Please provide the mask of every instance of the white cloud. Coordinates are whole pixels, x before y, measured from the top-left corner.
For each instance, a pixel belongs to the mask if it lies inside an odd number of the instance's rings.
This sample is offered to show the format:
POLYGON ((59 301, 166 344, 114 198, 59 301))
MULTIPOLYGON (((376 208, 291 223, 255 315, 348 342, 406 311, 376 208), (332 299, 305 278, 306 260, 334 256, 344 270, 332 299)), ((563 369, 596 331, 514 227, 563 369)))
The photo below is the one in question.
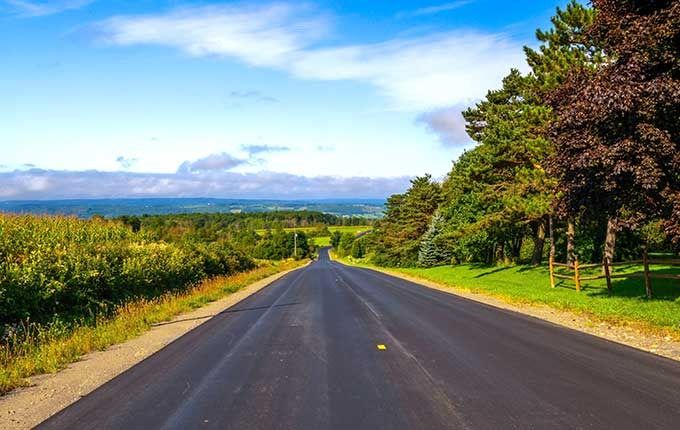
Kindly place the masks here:
POLYGON ((455 106, 436 110, 424 113, 418 117, 417 121, 426 125, 427 129, 438 136, 441 143, 446 146, 466 145, 472 143, 472 140, 466 132, 466 122, 462 115, 463 106, 455 106))
POLYGON ((474 2, 476 0, 461 0, 433 6, 417 9, 413 11, 399 13, 396 17, 401 18, 408 16, 418 16, 431 15, 454 10, 461 8, 465 6, 474 2))
POLYGON ((10 6, 19 14, 27 16, 46 16, 70 10, 80 9, 94 2, 96 0, 51 0, 36 2, 38 1, 16 0, 0 0, 0 2, 4 3, 10 6))
POLYGON ((286 146, 268 145, 242 145, 241 149, 248 153, 250 157, 251 156, 266 153, 283 152, 287 152, 292 149, 286 146))
POLYGON ((174 47, 194 56, 216 56, 232 58, 249 65, 285 71, 298 78, 314 80, 351 80, 370 84, 391 100, 393 108, 410 111, 428 110, 469 103, 483 96, 488 89, 498 85, 510 67, 523 67, 524 57, 521 44, 506 35, 467 30, 440 32, 420 37, 390 39, 381 43, 326 47, 318 46, 329 29, 329 21, 309 8, 278 4, 262 6, 192 7, 158 15, 136 16, 119 16, 100 23, 99 28, 108 42, 119 45, 151 44, 174 47))
POLYGON ((237 158, 225 153, 221 153, 217 154, 212 154, 194 161, 186 161, 181 164, 176 172, 185 174, 190 173, 210 171, 226 171, 247 163, 247 160, 237 158))
POLYGON ((307 8, 290 6, 283 4, 273 4, 265 6, 215 6, 183 8, 161 15, 131 16, 114 17, 102 23, 100 27, 107 35, 109 41, 118 45, 154 44, 175 47, 195 56, 227 56, 236 58, 248 64, 256 66, 280 66, 288 61, 290 55, 304 48, 324 34, 326 27, 324 19, 320 17, 310 17, 306 14, 307 8))
POLYGON ((360 177, 338 177, 328 176, 308 177, 276 172, 240 173, 221 171, 203 171, 188 175, 179 173, 169 174, 85 171, 64 171, 34 169, 27 171, 0 172, 0 200, 83 198, 160 197, 211 197, 234 198, 268 198, 291 199, 316 198, 383 198, 395 193, 402 192, 409 187, 409 177, 380 178, 360 177))

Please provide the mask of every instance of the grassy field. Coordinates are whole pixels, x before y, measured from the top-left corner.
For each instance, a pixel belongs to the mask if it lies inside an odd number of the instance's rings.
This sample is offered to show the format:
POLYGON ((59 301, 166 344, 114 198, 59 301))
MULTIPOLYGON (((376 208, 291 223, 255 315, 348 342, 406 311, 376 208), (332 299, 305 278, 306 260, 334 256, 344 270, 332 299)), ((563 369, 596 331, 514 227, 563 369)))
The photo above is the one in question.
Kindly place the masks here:
MULTIPOLYGON (((331 233, 337 231, 341 233, 347 233, 358 234, 372 229, 372 226, 367 226, 329 226, 328 228, 331 233)), ((311 242, 317 246, 330 246, 330 237, 328 236, 310 237, 311 242)), ((296 229, 292 228, 287 228, 283 230, 288 232, 296 230, 308 233, 317 229, 319 227, 301 227, 296 229)), ((267 231, 263 229, 256 230, 256 232, 261 235, 267 231)))
MULTIPOLYGON (((333 232, 338 231, 341 233, 345 233, 347 232, 357 234, 372 229, 372 226, 328 226, 329 231, 333 232)), ((299 227, 297 228, 284 228, 283 230, 288 232, 293 231, 305 232, 307 233, 315 230, 319 227, 299 227)), ((255 231, 261 235, 265 233, 267 229, 259 229, 255 231)))
MULTIPOLYGON (((646 300, 643 280, 639 278, 617 279, 613 281, 613 294, 608 295, 605 280, 584 281, 582 293, 576 292, 573 283, 568 281, 559 281, 554 289, 550 287, 548 270, 544 267, 518 266, 492 266, 468 264, 455 266, 445 266, 433 268, 405 268, 389 270, 433 281, 450 287, 498 297, 509 302, 543 304, 560 309, 578 312, 615 324, 628 323, 636 323, 642 327, 672 335, 680 339, 680 280, 653 279, 654 299, 646 300)), ((655 266, 654 272, 680 274, 680 267, 655 266)), ((641 266, 625 266, 617 269, 617 273, 628 273, 641 271, 641 266)), ((348 262, 353 264, 371 267, 364 263, 348 262)))
POLYGON ((227 277, 217 278, 203 282, 196 287, 183 293, 168 294, 153 300, 142 300, 126 304, 119 308, 114 317, 100 320, 95 326, 83 326, 67 331, 59 327, 50 327, 36 328, 22 334, 27 339, 12 339, 15 347, 10 349, 4 344, 0 344, 0 394, 6 393, 17 387, 26 385, 26 378, 38 374, 55 372, 89 352, 100 350, 135 337, 151 328, 154 324, 169 320, 173 317, 200 307, 233 293, 250 284, 273 274, 300 266, 306 262, 293 260, 276 263, 263 263, 259 268, 227 277))
POLYGON ((317 246, 320 247, 330 246, 330 237, 328 236, 322 236, 320 237, 315 237, 311 238, 312 243, 317 246))

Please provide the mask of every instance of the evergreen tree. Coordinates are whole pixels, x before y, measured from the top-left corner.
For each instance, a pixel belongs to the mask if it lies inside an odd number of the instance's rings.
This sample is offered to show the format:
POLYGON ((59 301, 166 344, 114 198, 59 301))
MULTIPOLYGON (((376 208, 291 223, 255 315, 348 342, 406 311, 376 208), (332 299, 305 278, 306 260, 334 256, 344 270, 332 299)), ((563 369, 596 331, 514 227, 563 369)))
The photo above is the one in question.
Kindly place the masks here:
POLYGON ((442 202, 441 186, 432 179, 429 174, 412 180, 411 185, 405 194, 399 194, 391 196, 386 203, 386 210, 384 218, 378 223, 372 235, 376 253, 376 261, 381 264, 392 265, 415 265, 418 259, 419 243, 421 237, 427 230, 432 216, 442 202))
POLYGON ((450 262, 450 252, 442 241, 442 237, 444 218, 438 213, 433 216, 428 229, 421 239, 418 257, 418 265, 422 267, 431 267, 450 262))

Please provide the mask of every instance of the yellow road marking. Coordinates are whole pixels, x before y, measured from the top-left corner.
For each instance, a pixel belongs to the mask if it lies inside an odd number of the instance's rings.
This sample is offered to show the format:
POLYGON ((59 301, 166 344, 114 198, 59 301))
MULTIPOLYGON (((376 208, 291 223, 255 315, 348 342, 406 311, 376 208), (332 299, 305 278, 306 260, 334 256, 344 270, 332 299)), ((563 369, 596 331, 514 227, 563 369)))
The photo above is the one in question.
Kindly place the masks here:
POLYGON ((377 347, 378 350, 385 350, 388 348, 383 344, 378 344, 377 347))

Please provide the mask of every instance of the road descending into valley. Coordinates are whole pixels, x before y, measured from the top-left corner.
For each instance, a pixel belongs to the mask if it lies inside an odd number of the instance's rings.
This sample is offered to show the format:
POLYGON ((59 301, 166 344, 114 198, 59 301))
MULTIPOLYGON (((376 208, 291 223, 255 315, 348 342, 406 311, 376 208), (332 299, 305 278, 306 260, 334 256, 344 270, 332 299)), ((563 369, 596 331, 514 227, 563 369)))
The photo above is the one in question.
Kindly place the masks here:
POLYGON ((186 429, 203 428, 251 430, 264 429, 538 429, 680 429, 680 363, 505 310, 495 308, 366 269, 349 267, 330 260, 324 249, 317 262, 289 274, 254 295, 218 315, 41 424, 42 429, 186 429))

